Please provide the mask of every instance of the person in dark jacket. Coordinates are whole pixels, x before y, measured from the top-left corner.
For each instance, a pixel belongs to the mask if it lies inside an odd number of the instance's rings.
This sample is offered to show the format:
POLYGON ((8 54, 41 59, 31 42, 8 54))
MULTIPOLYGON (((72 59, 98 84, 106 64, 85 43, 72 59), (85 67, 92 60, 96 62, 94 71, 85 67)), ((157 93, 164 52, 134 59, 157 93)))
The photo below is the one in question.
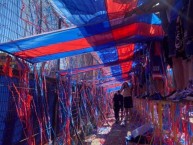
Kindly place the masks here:
POLYGON ((121 114, 123 118, 123 97, 120 93, 120 91, 118 91, 118 92, 114 94, 113 102, 114 106, 114 111, 116 122, 117 124, 119 121, 119 112, 121 108, 121 114))

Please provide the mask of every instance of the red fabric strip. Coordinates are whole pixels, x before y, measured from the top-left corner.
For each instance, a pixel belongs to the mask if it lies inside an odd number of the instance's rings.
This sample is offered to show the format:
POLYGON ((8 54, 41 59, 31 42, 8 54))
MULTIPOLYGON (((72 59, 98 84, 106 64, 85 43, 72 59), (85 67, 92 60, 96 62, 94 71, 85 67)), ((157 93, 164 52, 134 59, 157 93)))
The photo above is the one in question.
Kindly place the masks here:
POLYGON ((134 53, 134 48, 135 44, 127 44, 129 45, 117 46, 117 49, 119 60, 124 60, 128 59, 132 57, 134 53))
POLYGON ((136 35, 140 35, 150 37, 162 36, 163 34, 163 30, 161 26, 157 25, 153 25, 142 23, 136 23, 134 24, 129 25, 119 28, 118 28, 114 30, 113 31, 113 35, 115 40, 118 40, 122 38, 130 37, 136 35))
POLYGON ((109 42, 113 40, 112 36, 113 35, 109 32, 101 34, 100 34, 85 38, 75 40, 61 43, 41 47, 32 49, 19 52, 15 53, 16 56, 19 56, 23 58, 33 58, 42 56, 47 55, 55 54, 58 53, 67 52, 75 50, 79 50, 81 49, 90 47, 104 44, 109 42))
POLYGON ((125 38, 136 35, 151 36, 151 37, 156 36, 162 36, 163 32, 162 27, 157 25, 151 25, 143 23, 136 23, 134 24, 115 29, 111 32, 101 33, 103 34, 98 34, 93 36, 80 39, 67 42, 60 43, 41 47, 23 51, 15 53, 14 55, 24 58, 33 58, 48 55, 76 50, 97 46, 105 44, 109 42, 113 42, 115 40, 119 40, 125 38), (113 33, 113 37, 112 35, 113 33), (114 39, 113 38, 114 35, 114 39))
POLYGON ((138 0, 134 0, 130 1, 126 0, 106 0, 106 3, 108 15, 110 20, 118 18, 124 17, 126 13, 127 12, 131 10, 137 6, 137 4, 138 0))
POLYGON ((129 72, 131 70, 132 66, 132 61, 128 62, 126 62, 121 64, 122 74, 122 78, 128 78, 128 73, 126 72, 129 72))

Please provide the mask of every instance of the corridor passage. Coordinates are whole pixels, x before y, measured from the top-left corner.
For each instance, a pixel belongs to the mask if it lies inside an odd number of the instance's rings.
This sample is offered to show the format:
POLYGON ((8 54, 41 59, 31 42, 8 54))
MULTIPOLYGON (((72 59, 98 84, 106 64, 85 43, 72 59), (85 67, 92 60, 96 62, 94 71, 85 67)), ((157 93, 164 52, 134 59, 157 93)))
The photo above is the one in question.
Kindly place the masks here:
MULTIPOLYGON (((131 133, 131 131, 135 129, 141 125, 139 124, 143 124, 142 121, 137 113, 135 111, 132 116, 130 120, 128 121, 127 122, 126 126, 122 126, 120 121, 118 124, 116 123, 113 115, 109 116, 108 120, 107 118, 108 123, 105 123, 103 127, 99 128, 96 134, 93 134, 88 137, 87 141, 87 145, 125 145, 126 143, 125 137, 131 133)), ((128 145, 135 145, 135 143, 128 143, 128 145)))

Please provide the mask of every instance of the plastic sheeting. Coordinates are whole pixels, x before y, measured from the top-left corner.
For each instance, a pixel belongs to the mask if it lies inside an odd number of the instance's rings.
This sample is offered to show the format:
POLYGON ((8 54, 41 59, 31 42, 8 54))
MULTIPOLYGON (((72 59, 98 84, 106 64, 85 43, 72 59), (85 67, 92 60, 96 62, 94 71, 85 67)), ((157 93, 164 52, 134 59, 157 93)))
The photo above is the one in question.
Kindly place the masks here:
POLYGON ((52 32, 18 40, 7 43, 0 44, 0 50, 9 53, 33 63, 35 63, 47 61, 90 52, 96 52, 103 64, 115 62, 121 63, 117 65, 111 63, 110 68, 111 74, 123 73, 122 77, 127 78, 126 72, 129 72, 132 66, 132 61, 124 62, 124 60, 131 59, 137 46, 135 43, 140 42, 145 42, 162 38, 163 32, 161 25, 161 20, 154 14, 148 14, 129 17, 130 18, 125 17, 126 13, 145 2, 145 0, 97 0, 54 0, 50 2, 62 17, 64 21, 66 21, 77 27, 52 32))
POLYGON ((108 19, 105 3, 105 1, 103 0, 51 0, 50 1, 54 7, 58 10, 59 13, 69 21, 75 25, 80 26, 80 25, 97 23, 105 21, 108 19))
POLYGON ((129 19, 127 23, 114 25, 115 26, 111 27, 108 21, 102 23, 80 27, 64 30, 57 31, 32 37, 6 43, 0 45, 1 50, 27 60, 30 62, 34 63, 66 57, 95 51, 99 51, 118 46, 127 43, 135 42, 140 41, 145 41, 162 37, 163 33, 161 26, 160 27, 161 22, 156 16, 152 14, 153 15, 147 15, 141 16, 134 18, 129 19))

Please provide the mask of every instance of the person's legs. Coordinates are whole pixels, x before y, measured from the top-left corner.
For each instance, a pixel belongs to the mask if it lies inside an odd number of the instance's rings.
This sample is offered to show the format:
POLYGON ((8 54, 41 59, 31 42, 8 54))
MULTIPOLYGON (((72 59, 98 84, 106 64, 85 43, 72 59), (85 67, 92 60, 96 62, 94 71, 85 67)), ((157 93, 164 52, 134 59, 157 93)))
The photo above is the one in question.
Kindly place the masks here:
POLYGON ((123 108, 121 108, 121 121, 123 121, 124 115, 123 108))
POLYGON ((116 122, 120 121, 119 120, 119 109, 120 108, 116 107, 115 106, 114 111, 116 122))
POLYGON ((128 104, 129 106, 128 101, 128 97, 124 97, 124 102, 123 100, 124 104, 124 121, 127 120, 128 116, 128 104))
POLYGON ((124 120, 126 121, 130 119, 131 119, 132 113, 132 108, 125 108, 125 119, 124 120))
POLYGON ((127 108, 125 108, 125 120, 128 120, 129 114, 129 109, 127 108))
POLYGON ((129 97, 129 102, 128 115, 129 119, 133 118, 132 117, 132 113, 133 103, 132 97, 129 97))
POLYGON ((124 100, 124 107, 125 117, 124 121, 125 119, 125 121, 128 120, 129 116, 130 118, 132 113, 131 110, 133 108, 133 104, 132 97, 128 96, 130 97, 125 97, 124 100))
POLYGON ((130 121, 132 117, 132 108, 129 108, 128 111, 130 121))

